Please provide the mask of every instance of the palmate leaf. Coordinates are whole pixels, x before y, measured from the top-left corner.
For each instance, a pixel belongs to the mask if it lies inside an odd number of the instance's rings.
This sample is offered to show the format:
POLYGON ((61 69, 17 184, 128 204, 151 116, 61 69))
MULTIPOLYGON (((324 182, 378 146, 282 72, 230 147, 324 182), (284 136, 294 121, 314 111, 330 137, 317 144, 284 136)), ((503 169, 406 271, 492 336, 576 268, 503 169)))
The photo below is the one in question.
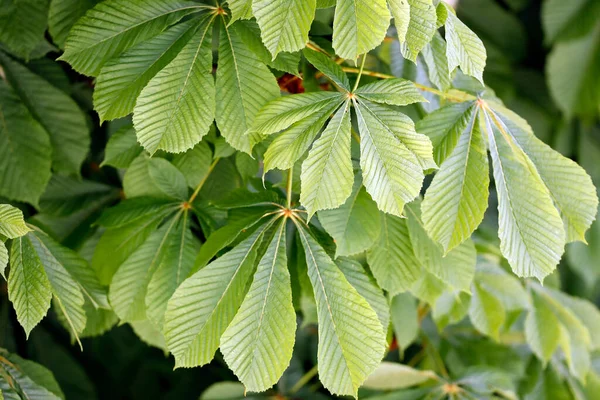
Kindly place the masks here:
POLYGON ((40 231, 35 231, 13 241, 11 253, 11 272, 9 276, 9 297, 15 308, 19 321, 24 328, 27 335, 36 326, 46 313, 50 305, 52 297, 63 316, 76 339, 86 326, 86 318, 83 306, 86 298, 92 302, 95 307, 108 307, 105 290, 100 284, 85 260, 81 258, 74 252, 62 246, 40 231))
POLYGON ((436 14, 436 10, 433 4, 432 0, 406 0, 410 7, 408 24, 405 29, 406 29, 405 41, 399 34, 402 54, 406 59, 416 62, 418 55, 431 40, 437 28, 436 23, 437 18, 436 14))
POLYGON ((156 75, 141 92, 135 107, 133 119, 139 141, 149 153, 153 153, 158 149, 179 153, 191 148, 207 134, 214 118, 215 102, 215 89, 212 74, 212 22, 215 16, 208 14, 201 17, 194 37, 169 64, 156 75))
POLYGON ((31 361, 24 359, 3 349, 0 353, 0 387, 3 398, 8 400, 35 399, 42 399, 55 400, 64 399, 65 397, 51 371, 41 365, 31 361))
POLYGON ((381 225, 381 230, 378 238, 373 245, 367 252, 367 261, 380 287, 386 290, 393 296, 407 290, 419 279, 420 273, 420 265, 413 251, 406 220, 389 214, 380 213, 381 225))
POLYGON ((384 38, 389 25, 391 16, 385 0, 337 0, 336 4, 333 28, 333 46, 339 56, 343 58, 355 60, 360 55, 368 52, 380 44, 384 38))
POLYGON ((226 27, 224 22, 220 29, 219 52, 219 64, 216 76, 216 122, 222 134, 234 148, 250 153, 256 139, 251 135, 244 134, 250 127, 258 111, 268 102, 279 96, 279 87, 273 75, 261 61, 257 55, 246 47, 234 26, 226 27))
POLYGON ((308 61, 317 69, 321 72, 337 86, 342 91, 351 91, 350 83, 348 78, 341 66, 331 60, 328 56, 321 52, 309 49, 304 49, 303 54, 308 61))
POLYGON ((220 343, 220 338, 230 324, 243 301, 248 289, 247 283, 254 270, 257 253, 265 232, 272 223, 271 221, 261 227, 234 248, 185 280, 177 289, 168 303, 164 325, 164 334, 169 350, 175 356, 175 367, 190 367, 207 364, 211 361, 220 343))
POLYGON ((3 9, 0 15, 0 42, 2 42, 16 55, 21 58, 27 59, 38 44, 43 41, 47 24, 49 0, 8 0, 2 4, 3 9))
POLYGON ((600 67, 600 24, 597 24, 593 31, 583 37, 559 43, 553 48, 546 65, 546 73, 551 94, 556 103, 567 117, 578 116, 596 116, 600 105, 600 78, 596 72, 600 67), (574 64, 568 61, 577 59, 579 61, 574 64))
POLYGON ((371 198, 362 185, 362 180, 360 174, 356 174, 351 194, 343 205, 336 209, 319 211, 318 216, 319 220, 325 229, 334 239, 336 243, 336 258, 340 256, 347 256, 360 253, 371 247, 380 234, 380 220, 377 205, 371 198))
POLYGON ((77 21, 80 18, 90 9, 94 7, 100 0, 52 0, 50 3, 50 7, 48 13, 48 29, 52 37, 53 41, 58 47, 63 48, 70 30, 77 21))
MULTIPOLYGON (((423 222, 431 238, 440 243, 446 253, 467 239, 482 221, 487 205, 489 178, 487 153, 478 115, 476 108, 472 106, 465 113, 470 120, 464 131, 459 133, 458 141, 450 155, 444 161, 427 191, 423 205, 423 222)), ((429 128, 432 123, 424 121, 421 125, 427 124, 429 128)), ((447 139, 454 142, 454 138, 447 139)))
POLYGON ((251 286, 235 317, 221 338, 221 350, 226 362, 249 391, 256 392, 265 391, 276 383, 290 363, 295 339, 296 317, 293 305, 290 276, 287 266, 285 231, 285 219, 278 223, 276 232, 259 264, 251 286))
POLYGON ((280 51, 292 52, 303 49, 308 40, 308 33, 315 15, 316 7, 316 0, 256 0, 252 2, 252 11, 261 29, 261 37, 274 59, 280 51))
POLYGON ((487 55, 485 47, 480 39, 463 22, 459 20, 454 11, 450 6, 444 3, 448 11, 448 16, 445 23, 447 46, 447 55, 450 73, 454 71, 459 65, 463 73, 475 77, 483 84, 483 72, 485 67, 487 55))
MULTIPOLYGON (((96 82, 94 93, 94 108, 98 113, 101 121, 114 119, 126 116, 133 111, 138 97, 144 88, 156 74, 168 65, 182 49, 198 29, 198 21, 194 20, 176 25, 146 41, 140 43, 107 62, 101 70, 96 82)), ((182 84, 176 80, 173 84, 182 84)))
POLYGON ((90 136, 85 116, 79 107, 71 97, 29 69, 0 52, 0 62, 15 93, 17 93, 32 115, 46 131, 49 136, 53 148, 52 155, 52 161, 54 170, 77 175, 88 152, 90 144, 90 136))
POLYGON ((0 204, 0 236, 11 239, 26 235, 31 230, 26 224, 21 210, 8 204, 0 204))
POLYGON ((51 176, 51 150, 50 140, 46 132, 32 116, 13 91, 4 81, 0 81, 0 195, 14 200, 28 202, 36 206, 42 193, 51 176))
POLYGON ((313 287, 317 308, 319 324, 319 337, 318 354, 319 376, 322 383, 332 394, 351 395, 356 397, 358 388, 380 363, 385 347, 385 334, 376 313, 367 302, 348 281, 322 248, 304 227, 298 225, 298 230, 305 252, 309 278, 313 287), (352 312, 346 312, 346 310, 352 304, 352 312))
POLYGON ((416 134, 413 123, 409 118, 393 109, 384 107, 362 99, 355 107, 361 139, 360 147, 361 155, 360 163, 363 175, 364 185, 371 196, 377 203, 380 210, 397 216, 401 216, 405 204, 417 197, 424 177, 421 155, 427 155, 422 149, 432 145, 426 137, 416 134))
POLYGON ((197 3, 175 0, 136 0, 125 3, 121 0, 111 0, 99 3, 74 25, 70 32, 65 44, 65 52, 60 59, 65 61, 72 65, 74 69, 83 74, 95 76, 99 74, 104 64, 113 57, 137 44, 159 33, 165 28, 191 13, 202 10, 207 7, 197 3))
POLYGON ((303 163, 301 177, 302 187, 300 200, 308 212, 309 218, 318 210, 335 208, 343 204, 352 191, 353 173, 350 151, 351 143, 350 101, 346 101, 339 109, 329 123, 320 138, 316 140, 307 158, 303 163))

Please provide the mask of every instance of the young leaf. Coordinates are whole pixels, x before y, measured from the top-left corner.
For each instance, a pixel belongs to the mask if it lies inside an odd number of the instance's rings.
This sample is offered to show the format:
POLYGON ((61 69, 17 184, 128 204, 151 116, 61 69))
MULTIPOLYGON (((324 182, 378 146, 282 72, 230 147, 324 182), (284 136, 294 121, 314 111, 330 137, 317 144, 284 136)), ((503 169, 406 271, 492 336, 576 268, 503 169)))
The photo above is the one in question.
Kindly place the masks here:
POLYGON ((99 3, 74 25, 70 32, 65 44, 65 52, 59 59, 69 62, 76 71, 86 75, 96 76, 100 73, 101 69, 111 58, 143 41, 152 37, 190 13, 198 11, 206 7, 197 3, 178 0, 134 0, 125 4, 120 0, 110 0, 99 3))
POLYGON ((165 315, 164 333, 168 348, 175 357, 176 367, 190 367, 207 364, 211 361, 220 343, 220 338, 230 324, 243 301, 248 289, 247 282, 253 272, 258 249, 264 233, 271 223, 263 226, 234 248, 187 279, 179 286, 169 301, 165 315))
POLYGON ((379 212, 376 204, 371 198, 362 185, 362 180, 359 173, 355 177, 352 193, 343 205, 336 209, 320 211, 318 215, 319 220, 325 229, 334 239, 336 243, 336 258, 340 256, 347 256, 360 253, 371 247, 380 234, 380 225, 379 212))
POLYGON ((380 363, 385 347, 385 336, 377 315, 366 301, 348 282, 342 273, 321 247, 304 227, 299 227, 298 231, 305 251, 308 273, 314 292, 319 317, 319 337, 318 354, 319 376, 322 383, 332 394, 349 395, 357 396, 358 388, 380 363))
POLYGON ((484 138, 482 134, 477 110, 473 108, 467 113, 471 114, 469 123, 458 139, 458 142, 448 157, 444 161, 426 193, 425 199, 422 204, 423 220, 426 229, 431 238, 442 245, 446 254, 469 237, 482 221, 488 204, 489 166, 484 138))
POLYGON ((301 177, 302 187, 300 201, 308 212, 309 220, 316 211, 335 208, 343 204, 351 194, 353 181, 353 173, 350 150, 351 144, 351 128, 349 100, 336 113, 321 136, 314 144, 308 156, 302 165, 302 172, 301 177))
POLYGON ((483 72, 485 68, 487 56, 485 47, 480 39, 455 15, 454 10, 445 4, 448 9, 448 16, 445 23, 447 46, 447 55, 450 73, 454 71, 459 65, 463 73, 474 77, 483 84, 483 72))
POLYGON ((366 53, 379 45, 384 38, 389 25, 391 16, 385 0, 338 0, 336 4, 333 28, 333 46, 337 53, 340 57, 353 60, 357 59, 359 55, 366 53))
POLYGON ((410 7, 410 17, 407 28, 405 41, 400 39, 402 45, 401 49, 403 57, 416 63, 417 56, 430 41, 436 30, 436 20, 437 22, 436 10, 431 0, 407 0, 410 7))
POLYGON ((315 15, 316 5, 316 0, 254 0, 252 4, 253 13, 261 29, 261 36, 264 43, 275 59, 279 52, 283 51, 288 52, 292 52, 303 49, 308 41, 308 33, 315 15))
POLYGON ((0 204, 0 235, 10 239, 14 239, 25 235, 32 230, 25 223, 22 211, 19 209, 7 204, 0 204))
POLYGON ((152 79, 142 91, 135 106, 133 119, 139 141, 150 154, 160 149, 170 152, 181 153, 193 147, 207 134, 214 119, 215 101, 214 81, 212 75, 212 22, 215 16, 208 14, 201 17, 196 34, 174 59, 152 79))
POLYGON ((0 195, 10 199, 28 202, 36 206, 41 195, 51 176, 51 147, 49 137, 41 126, 31 115, 12 90, 4 81, 0 81, 0 134, 0 195))
POLYGON ((259 264, 250 288, 236 315, 222 337, 221 350, 225 360, 236 375, 250 392, 259 392, 267 390, 277 382, 290 363, 295 340, 296 324, 296 317, 292 302, 291 282, 287 266, 285 230, 285 220, 281 220, 276 232, 259 264))

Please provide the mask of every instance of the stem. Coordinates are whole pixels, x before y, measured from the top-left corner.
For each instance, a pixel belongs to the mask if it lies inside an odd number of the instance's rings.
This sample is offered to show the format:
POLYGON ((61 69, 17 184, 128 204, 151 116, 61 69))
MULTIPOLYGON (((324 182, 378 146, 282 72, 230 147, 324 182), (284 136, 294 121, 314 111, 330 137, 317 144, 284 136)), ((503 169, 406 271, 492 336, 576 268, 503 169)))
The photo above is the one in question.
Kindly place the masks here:
POLYGON ((292 194, 293 173, 293 166, 289 169, 288 176, 288 177, 286 189, 287 197, 287 208, 291 210, 292 194))
MULTIPOLYGON (((446 99, 451 100, 458 102, 463 102, 466 100, 475 99, 475 97, 468 94, 461 95, 443 92, 437 89, 413 82, 414 85, 421 90, 429 92, 437 95, 441 97, 446 99)), ((366 70, 362 70, 357 68, 349 67, 342 67, 343 72, 352 73, 375 77, 382 79, 393 79, 398 78, 395 76, 381 73, 373 71, 366 70)))
POLYGON ((296 393, 314 377, 318 374, 318 365, 315 365, 300 378, 294 385, 290 390, 288 394, 293 395, 296 393))
POLYGON ((206 174, 196 188, 194 192, 188 201, 189 204, 193 203, 194 199, 195 200, 203 186, 212 172, 216 166, 220 159, 218 156, 212 163, 209 168, 206 174))
POLYGON ((357 89, 359 85, 362 74, 364 70, 365 63, 367 56, 366 52, 363 56, 361 66, 353 89, 352 92, 355 92, 357 89))
POLYGON ((445 379, 449 379, 449 374, 441 357, 439 353, 431 343, 428 337, 424 333, 422 336, 423 345, 426 349, 427 353, 431 356, 435 364, 440 373, 445 379))

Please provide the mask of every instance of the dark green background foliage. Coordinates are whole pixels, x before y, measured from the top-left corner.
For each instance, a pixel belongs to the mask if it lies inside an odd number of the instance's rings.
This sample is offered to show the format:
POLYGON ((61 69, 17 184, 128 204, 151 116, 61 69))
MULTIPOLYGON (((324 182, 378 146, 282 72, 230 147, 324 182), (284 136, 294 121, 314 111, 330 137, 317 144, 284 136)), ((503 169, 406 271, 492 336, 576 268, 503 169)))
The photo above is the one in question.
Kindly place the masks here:
MULTIPOLYGON (((459 0, 456 15, 439 4, 436 20, 422 20, 427 40, 420 44, 416 26, 392 26, 376 49, 368 47, 387 26, 373 14, 372 29, 352 34, 353 24, 334 15, 334 0, 296 2, 291 19, 317 8, 315 21, 298 19, 289 32, 282 31, 265 0, 231 0, 225 14, 211 8, 193 15, 207 1, 190 3, 156 22, 160 35, 145 26, 123 42, 104 44, 97 31, 87 36, 85 12, 98 5, 95 19, 109 18, 114 0, 0 0, 0 263, 4 277, 0 286, 0 389, 6 399, 243 399, 245 384, 249 399, 328 399, 339 393, 374 400, 445 399, 600 399, 600 222, 589 225, 597 200, 585 173, 531 138, 525 119, 540 140, 579 164, 600 188, 600 0, 459 0), (374 179, 366 142, 382 140, 377 124, 397 127, 415 142, 395 180, 417 183, 390 196, 374 179), (459 228, 449 229, 441 203, 448 194, 442 177, 452 175, 452 137, 472 137, 466 146, 473 154, 466 169, 477 208, 459 228), (244 370, 248 332, 255 332, 256 304, 242 299, 262 291, 260 276, 269 266, 275 274, 269 322, 277 344, 259 355, 275 358, 271 366, 244 370), (538 221, 543 244, 525 254, 498 240, 508 217, 496 212, 509 191, 520 192, 518 221, 538 221), (342 340, 359 340, 366 373, 357 364, 338 374, 321 348, 316 321, 323 334, 342 321, 342 340), (232 306, 219 308, 205 325, 219 334, 191 350, 188 346, 198 331, 194 306, 222 295, 232 306), (479 42, 460 20, 482 40, 488 55, 454 55, 458 69, 451 82, 444 47, 453 40, 464 41, 477 54, 479 42), (331 179, 322 163, 328 140, 342 151, 340 166, 331 179), (521 187, 501 188, 496 170, 501 163, 513 165, 521 187), (248 267, 225 288, 212 274, 215 264, 231 272, 236 265, 248 267), (499 126, 510 132, 528 159, 513 162, 499 126), (336 293, 333 315, 325 314, 318 282, 336 293), (300 97, 277 97, 311 92, 319 101, 290 104, 300 97), (333 131, 353 132, 354 141, 347 145, 333 131), (306 152, 331 116, 331 120, 306 157, 306 152), (384 362, 360 388, 383 354, 384 362), (304 117, 284 114, 305 107, 304 117), (545 200, 529 209, 528 197, 545 200), (357 316, 345 320, 349 303, 357 316), (329 367, 317 371, 317 358, 329 367), (349 39, 364 33, 364 42, 349 39), (189 92, 173 90, 190 84, 189 92), (497 139, 503 149, 491 150, 497 139)), ((118 20, 127 24, 146 9, 134 0, 128 10, 117 8, 118 20)), ((387 1, 399 10, 430 1, 387 1)), ((177 8, 177 0, 169 0, 156 7, 177 8)))

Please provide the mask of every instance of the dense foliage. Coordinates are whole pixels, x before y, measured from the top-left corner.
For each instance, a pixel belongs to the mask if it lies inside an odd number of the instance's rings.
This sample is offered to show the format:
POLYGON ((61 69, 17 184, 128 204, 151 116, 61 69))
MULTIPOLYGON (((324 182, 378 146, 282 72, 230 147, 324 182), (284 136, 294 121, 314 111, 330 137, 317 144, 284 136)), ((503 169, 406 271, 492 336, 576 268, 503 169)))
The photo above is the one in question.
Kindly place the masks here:
POLYGON ((5 0, 0 3, 0 211, 0 271, 7 282, 1 316, 0 394, 13 399, 95 398, 189 398, 216 399, 281 397, 313 399, 335 395, 375 399, 516 399, 594 399, 600 392, 600 315, 596 305, 600 257, 597 184, 600 180, 600 6, 598 1, 528 0, 460 0, 458 10, 440 0, 228 0, 224 2, 184 0, 5 0), (161 353, 146 348, 132 333, 161 353))

